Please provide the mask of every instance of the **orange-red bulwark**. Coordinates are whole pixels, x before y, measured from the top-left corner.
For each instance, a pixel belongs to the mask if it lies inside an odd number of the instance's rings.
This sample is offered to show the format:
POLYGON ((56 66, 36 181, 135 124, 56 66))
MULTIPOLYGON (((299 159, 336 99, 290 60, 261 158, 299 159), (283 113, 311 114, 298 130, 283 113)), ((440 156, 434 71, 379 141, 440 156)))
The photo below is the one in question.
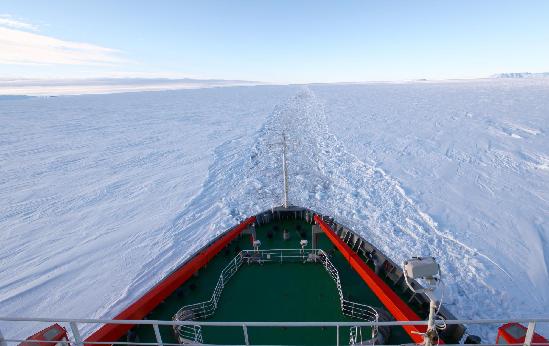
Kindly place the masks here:
MULTIPOLYGON (((339 250, 358 274, 376 295, 397 321, 418 321, 422 319, 371 269, 367 265, 337 234, 317 215, 313 218, 331 241, 339 250)), ((426 331, 426 325, 420 325, 416 326, 402 326, 415 343, 423 343, 423 336, 418 334, 426 331)), ((444 342, 440 340, 441 345, 444 342)))

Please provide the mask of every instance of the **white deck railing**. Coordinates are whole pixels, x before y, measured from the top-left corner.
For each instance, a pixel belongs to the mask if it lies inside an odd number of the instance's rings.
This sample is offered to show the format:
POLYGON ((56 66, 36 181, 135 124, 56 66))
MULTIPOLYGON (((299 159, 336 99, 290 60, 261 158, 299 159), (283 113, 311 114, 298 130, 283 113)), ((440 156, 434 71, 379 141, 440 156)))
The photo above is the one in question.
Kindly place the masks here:
MULTIPOLYGON (((297 262, 308 263, 317 263, 322 264, 335 283, 338 291, 342 313, 347 316, 361 320, 368 321, 378 321, 378 314, 376 310, 370 306, 345 299, 342 291, 341 282, 337 269, 330 261, 328 256, 323 250, 319 249, 314 250, 308 249, 270 249, 268 250, 244 250, 238 253, 227 265, 222 271, 210 299, 206 301, 184 306, 176 313, 173 319, 174 321, 199 320, 203 320, 212 316, 215 312, 224 287, 235 274, 243 263, 256 263, 260 264, 269 263, 297 262)), ((186 344, 203 342, 202 331, 200 327, 196 327, 191 329, 186 326, 178 326, 173 328, 180 342, 186 344)), ((377 327, 372 327, 371 337, 374 338, 377 332, 377 327)))
MULTIPOLYGON (((164 343, 158 331, 160 326, 181 326, 238 327, 243 329, 243 345, 252 345, 253 341, 248 337, 247 328, 260 327, 264 328, 268 327, 277 328, 283 327, 296 328, 336 328, 336 336, 335 345, 340 345, 339 334, 340 329, 356 326, 360 327, 422 325, 427 325, 427 321, 411 321, 403 322, 399 321, 381 322, 224 322, 202 321, 171 321, 149 320, 124 320, 90 319, 46 318, 0 317, 0 321, 10 322, 33 323, 43 322, 52 324, 57 323, 68 325, 72 335, 69 338, 69 344, 76 346, 82 346, 84 342, 78 328, 78 324, 114 324, 149 325, 155 332, 157 342, 121 342, 114 340, 99 342, 85 342, 88 345, 108 345, 112 344, 129 345, 140 345, 175 346, 179 344, 164 343)), ((469 325, 482 324, 491 324, 497 326, 511 322, 516 322, 528 325, 528 329, 525 342, 521 344, 506 344, 528 346, 545 345, 538 343, 532 343, 532 338, 534 334, 536 325, 549 322, 549 318, 508 318, 510 319, 470 320, 452 320, 440 321, 448 325, 461 324, 469 325)), ((25 341, 30 343, 35 342, 56 344, 56 341, 49 342, 43 341, 30 341, 8 337, 3 341, 12 344, 19 343, 25 341)), ((482 343, 481 346, 495 346, 495 343, 482 343)), ((454 344, 448 344, 448 346, 454 346, 454 344)))

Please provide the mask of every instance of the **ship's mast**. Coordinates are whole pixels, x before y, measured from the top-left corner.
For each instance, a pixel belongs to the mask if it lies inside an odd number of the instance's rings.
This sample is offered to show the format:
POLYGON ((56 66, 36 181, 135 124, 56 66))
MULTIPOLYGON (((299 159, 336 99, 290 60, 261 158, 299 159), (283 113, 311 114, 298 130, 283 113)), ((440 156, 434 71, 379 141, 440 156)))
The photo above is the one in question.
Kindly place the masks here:
POLYGON ((283 145, 282 159, 283 163, 283 167, 284 189, 284 197, 283 204, 285 208, 288 208, 289 204, 288 199, 288 194, 289 184, 288 179, 287 158, 287 149, 286 136, 284 132, 282 134, 283 138, 282 147, 283 145))

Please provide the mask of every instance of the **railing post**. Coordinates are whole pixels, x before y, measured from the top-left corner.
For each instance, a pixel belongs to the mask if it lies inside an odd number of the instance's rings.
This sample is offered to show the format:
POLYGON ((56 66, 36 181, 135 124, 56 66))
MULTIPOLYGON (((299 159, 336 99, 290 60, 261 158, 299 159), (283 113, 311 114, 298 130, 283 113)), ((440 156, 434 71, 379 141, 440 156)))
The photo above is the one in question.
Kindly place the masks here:
POLYGON ((339 346, 340 342, 340 328, 338 324, 336 327, 336 346, 339 346))
POLYGON ((201 327, 196 325, 193 325, 194 337, 194 341, 200 343, 202 343, 203 342, 201 334, 201 327))
POLYGON ((153 327, 157 342, 157 345, 159 346, 163 346, 163 341, 162 343, 161 335, 159 330, 158 323, 157 325, 156 323, 152 325, 153 327))
POLYGON ((531 346, 532 341, 534 333, 536 322, 534 321, 532 321, 528 323, 528 327, 525 338, 524 345, 525 346, 531 346))
POLYGON ((75 339, 75 345, 78 346, 83 346, 81 336, 78 329, 76 322, 72 321, 74 322, 70 322, 70 327, 73 335, 75 339))
POLYGON ((249 343, 249 339, 247 330, 247 326, 246 325, 242 325, 244 337, 245 345, 250 345, 249 343))
POLYGON ((6 346, 7 344, 4 340, 4 338, 0 329, 0 346, 6 346))

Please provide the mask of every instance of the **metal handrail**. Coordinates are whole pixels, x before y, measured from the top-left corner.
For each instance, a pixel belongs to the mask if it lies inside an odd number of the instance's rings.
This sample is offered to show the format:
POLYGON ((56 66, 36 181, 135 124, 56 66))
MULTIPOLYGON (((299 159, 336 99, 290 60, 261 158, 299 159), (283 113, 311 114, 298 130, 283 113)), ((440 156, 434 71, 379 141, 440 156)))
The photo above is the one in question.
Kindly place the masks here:
POLYGON ((377 321, 379 317, 377 311, 373 308, 371 306, 351 301, 345 299, 343 293, 342 289, 341 282, 337 268, 332 264, 327 255, 324 251, 318 249, 319 257, 321 262, 336 284, 338 292, 340 298, 341 308, 344 314, 351 317, 360 319, 364 320, 368 320, 377 321))
MULTIPOLYGON (((120 344, 129 345, 129 344, 142 346, 151 345, 163 346, 180 345, 176 344, 163 343, 159 335, 157 335, 157 342, 148 343, 144 342, 120 342, 116 340, 97 342, 90 342, 74 337, 76 335, 80 335, 76 324, 116 324, 149 325, 154 328, 158 328, 158 326, 178 326, 182 325, 195 326, 230 327, 290 327, 295 328, 308 327, 335 327, 338 332, 341 327, 347 327, 360 326, 358 327, 386 326, 427 325, 428 321, 414 321, 350 322, 229 322, 207 321, 173 321, 151 320, 127 320, 93 319, 51 318, 4 317, 0 316, 0 321, 11 322, 36 322, 59 323, 69 323, 73 336, 68 342, 75 345, 80 345, 84 344, 95 345, 120 344)), ((528 329, 532 331, 529 335, 533 335, 536 324, 545 323, 549 323, 549 317, 545 318, 518 318, 496 319, 462 320, 447 320, 443 321, 448 325, 467 324, 502 324, 513 322, 528 324, 528 329)), ((36 341, 13 338, 7 338, 3 341, 10 342, 30 342, 55 343, 57 342, 40 341, 36 341)), ((528 346, 543 345, 543 343, 534 343, 527 339, 523 344, 508 344, 511 345, 519 345, 528 346)), ((492 346, 497 344, 491 343, 482 343, 481 346, 492 346)))
MULTIPOLYGON (((340 296, 341 307, 343 314, 351 317, 363 320, 375 321, 379 321, 379 313, 373 308, 371 306, 347 300, 344 298, 338 271, 336 267, 333 265, 324 251, 320 250, 319 256, 326 270, 335 282, 338 290, 339 298, 340 296)), ((362 343, 362 328, 357 326, 352 326, 349 331, 350 335, 350 343, 353 345, 359 342, 359 336, 362 343)), ((379 331, 377 326, 371 326, 371 344, 375 344, 375 339, 379 331)))
MULTIPOLYGON (((148 325, 155 324, 164 326, 181 325, 222 326, 240 326, 244 323, 252 327, 282 327, 291 325, 297 327, 325 327, 346 326, 352 326, 356 325, 363 326, 414 326, 427 325, 428 321, 423 320, 411 321, 391 321, 369 322, 302 322, 261 322, 257 321, 253 322, 232 321, 228 322, 208 321, 179 321, 157 320, 128 320, 69 318, 17 317, 0 316, 0 321, 11 322, 26 322, 67 323, 71 322, 89 324, 111 324, 148 325)), ((547 317, 517 318, 495 319, 482 319, 444 320, 445 323, 450 325, 461 324, 502 324, 514 322, 523 324, 532 322, 541 323, 549 323, 549 316, 547 317)), ((443 322, 443 320, 437 320, 437 322, 443 322)))
MULTIPOLYGON (((248 263, 257 262, 261 263, 271 261, 271 255, 273 252, 277 254, 280 253, 280 262, 285 256, 286 260, 293 258, 302 258, 301 254, 295 255, 296 252, 301 250, 287 249, 276 249, 272 250, 244 250, 239 252, 227 265, 221 272, 211 297, 208 301, 191 304, 184 306, 174 315, 173 320, 179 321, 188 320, 198 320, 205 319, 211 316, 215 313, 222 292, 227 282, 231 279, 241 266, 244 261, 248 263), (290 252, 293 254, 284 256, 283 252, 290 252)), ((190 330, 181 325, 173 328, 180 342, 185 343, 193 342, 202 343, 202 333, 201 328, 197 328, 190 330)))
MULTIPOLYGON (((364 327, 376 328, 381 327, 427 325, 428 321, 386 321, 380 322, 377 318, 372 321, 338 322, 228 322, 185 320, 162 321, 158 320, 122 320, 98 319, 46 318, 5 317, 0 316, 0 321, 15 322, 32 322, 69 323, 73 338, 69 343, 78 346, 85 344, 94 345, 109 345, 114 343, 125 345, 142 345, 173 346, 181 344, 163 343, 160 333, 156 333, 159 326, 170 326, 174 328, 186 328, 195 339, 193 343, 202 343, 201 327, 205 326, 218 327, 242 327, 246 345, 250 345, 247 331, 247 327, 289 327, 293 328, 312 327, 336 327, 336 344, 339 345, 339 331, 341 327, 359 328, 364 327), (116 340, 97 342, 88 342, 82 339, 77 324, 113 324, 150 325, 155 331, 157 343, 125 342, 120 342, 116 340)), ((249 263, 260 263, 290 261, 307 261, 310 254, 315 255, 310 261, 320 260, 336 284, 343 312, 350 307, 351 313, 355 313, 362 308, 375 310, 369 306, 344 299, 338 272, 329 259, 325 252, 321 250, 285 249, 274 249, 270 250, 243 250, 223 269, 211 299, 209 301, 186 306, 196 306, 213 301, 216 309, 224 285, 238 270, 245 259, 249 263)), ((447 325, 468 324, 502 324, 512 322, 528 324, 528 332, 524 344, 508 344, 525 346, 548 345, 541 343, 531 343, 537 323, 549 323, 549 317, 546 318, 520 318, 465 320, 451 320, 437 321, 447 325)), ((46 341, 37 341, 9 338, 0 341, 1 342, 36 342, 51 343, 46 341)), ((487 346, 496 344, 486 343, 479 345, 487 346)))
MULTIPOLYGON (((308 250, 302 249, 269 249, 265 250, 242 250, 231 260, 221 272, 211 297, 208 301, 200 302, 183 306, 173 317, 173 321, 202 320, 211 317, 216 311, 220 297, 225 286, 238 270, 244 262, 249 263, 257 263, 282 262, 286 261, 295 262, 309 262, 313 263, 320 262, 335 282, 340 300, 341 311, 344 315, 362 320, 373 321, 377 321, 379 316, 375 309, 367 305, 347 300, 344 298, 339 275, 337 268, 331 262, 327 254, 321 249, 308 250)), ((197 328, 190 330, 181 326, 175 326, 174 330, 180 342, 185 343, 195 342, 202 343, 202 333, 201 328, 197 328)), ((372 327, 372 339, 377 332, 377 327, 372 327)))

